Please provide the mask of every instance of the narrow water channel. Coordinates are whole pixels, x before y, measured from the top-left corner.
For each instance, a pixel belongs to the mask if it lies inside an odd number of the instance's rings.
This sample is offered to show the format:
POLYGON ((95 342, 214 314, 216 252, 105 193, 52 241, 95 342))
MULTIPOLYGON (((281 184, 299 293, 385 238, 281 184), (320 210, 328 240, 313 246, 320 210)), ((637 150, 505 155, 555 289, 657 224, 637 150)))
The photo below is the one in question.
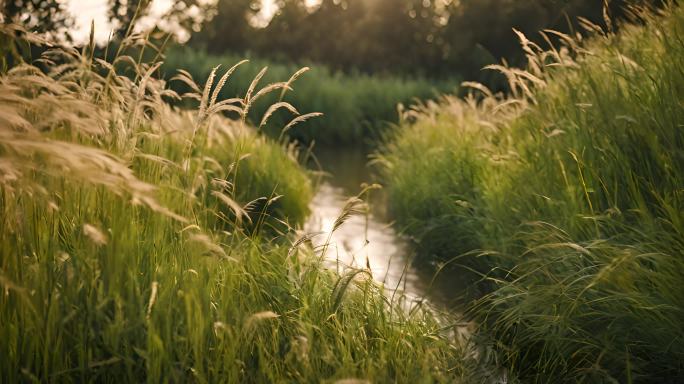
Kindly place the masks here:
MULTIPOLYGON (((412 262, 414 255, 410 242, 393 228, 386 212, 386 206, 382 189, 371 192, 368 202, 371 209, 367 216, 353 216, 333 233, 329 247, 325 255, 328 267, 341 271, 349 267, 363 268, 369 265, 373 277, 376 281, 384 284, 388 292, 401 292, 411 302, 427 302, 445 309, 453 307, 453 298, 457 295, 452 284, 445 284, 445 279, 438 279, 433 282, 433 268, 417 268, 412 262)), ((362 183, 370 183, 372 179, 367 163, 367 155, 362 150, 349 148, 319 148, 315 154, 322 168, 328 175, 322 179, 315 196, 310 206, 311 214, 304 228, 307 233, 323 232, 312 241, 316 247, 325 243, 335 221, 339 216, 349 197, 359 193, 362 183)))

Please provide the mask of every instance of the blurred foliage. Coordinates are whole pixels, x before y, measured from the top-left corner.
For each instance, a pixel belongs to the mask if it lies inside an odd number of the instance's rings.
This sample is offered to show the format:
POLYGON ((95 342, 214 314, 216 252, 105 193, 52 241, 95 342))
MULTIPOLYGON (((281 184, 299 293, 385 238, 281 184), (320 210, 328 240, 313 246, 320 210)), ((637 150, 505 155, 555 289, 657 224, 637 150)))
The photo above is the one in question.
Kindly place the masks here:
MULTIPOLYGON (((275 0, 276 12, 269 21, 262 16, 262 0, 181 0, 174 2, 158 26, 162 30, 173 31, 190 38, 189 45, 195 49, 202 49, 214 54, 228 53, 294 62, 324 64, 334 71, 402 74, 438 78, 457 76, 477 80, 498 89, 505 85, 491 71, 480 71, 483 66, 502 59, 513 65, 524 65, 524 57, 518 48, 519 42, 513 29, 519 30, 541 46, 547 45, 537 32, 544 29, 552 29, 565 33, 579 31, 582 17, 603 27, 606 16, 617 18, 624 16, 624 9, 634 3, 657 4, 663 0, 368 0, 320 0, 315 6, 306 0, 275 0)), ((31 31, 65 34, 72 23, 62 0, 18 0, 4 2, 2 9, 6 19, 18 20, 31 31)), ((148 15, 152 0, 108 0, 107 15, 114 27, 114 36, 118 39, 124 36, 130 25, 148 15)))
MULTIPOLYGON (((203 0, 175 0, 163 16, 163 25, 157 25, 155 29, 160 29, 166 31, 173 31, 178 34, 191 33, 200 29, 202 21, 206 18, 210 18, 215 14, 209 6, 203 0)), ((114 28, 114 34, 117 39, 123 38, 131 25, 148 15, 153 0, 141 0, 137 1, 121 0, 108 0, 108 8, 107 15, 114 28)))
POLYGON ((5 23, 13 22, 24 26, 28 29, 40 33, 44 33, 48 32, 65 38, 69 40, 68 28, 73 24, 73 17, 66 12, 65 2, 57 0, 5 0, 0 2, 0 8, 2 12, 2 22, 5 23))
MULTIPOLYGON (((385 72, 417 74, 434 77, 457 74, 487 82, 480 69, 485 65, 503 58, 514 65, 523 62, 514 28, 534 38, 539 30, 549 28, 564 32, 571 32, 578 28, 578 16, 603 26, 605 2, 597 0, 323 0, 317 6, 307 6, 306 0, 277 0, 278 10, 265 27, 256 21, 260 0, 219 0, 213 7, 214 17, 206 23, 203 30, 193 35, 190 45, 203 47, 214 53, 232 52, 241 53, 252 52, 260 56, 298 61, 304 60, 327 64, 333 68, 348 71, 353 69, 369 73, 385 72)), ((625 7, 641 0, 616 0, 609 2, 608 14, 614 17, 622 15, 625 7)))
POLYGON ((150 0, 144 0, 136 2, 124 0, 109 0, 108 17, 110 21, 116 24, 116 27, 114 31, 115 36, 120 39, 125 36, 127 31, 133 22, 141 16, 145 15, 149 9, 151 2, 150 0))
MULTIPOLYGON (((325 65, 313 65, 311 69, 299 77, 292 89, 284 94, 282 100, 291 103, 302 113, 321 112, 323 116, 311 120, 287 132, 291 138, 308 143, 315 140, 319 145, 372 145, 390 129, 392 123, 399 123, 397 106, 400 102, 405 105, 412 104, 419 100, 433 99, 442 93, 455 91, 461 79, 455 77, 438 81, 433 81, 417 77, 407 78, 400 76, 371 76, 359 73, 343 73, 331 70, 325 65)), ((220 64, 223 71, 241 60, 243 56, 232 54, 209 54, 201 49, 172 46, 166 53, 162 70, 166 78, 172 78, 180 68, 186 70, 196 79, 206 79, 212 69, 220 64)), ((251 82, 264 67, 269 67, 259 84, 264 85, 286 78, 300 69, 298 65, 248 57, 250 62, 239 67, 230 81, 225 84, 220 94, 224 98, 231 98, 246 92, 251 82)), ((262 129, 276 137, 292 118, 292 114, 284 109, 274 113, 262 129)), ((281 100, 278 92, 258 100, 251 108, 252 113, 248 118, 256 126, 271 105, 281 100)), ((180 93, 188 91, 180 82, 171 82, 170 86, 180 93)))

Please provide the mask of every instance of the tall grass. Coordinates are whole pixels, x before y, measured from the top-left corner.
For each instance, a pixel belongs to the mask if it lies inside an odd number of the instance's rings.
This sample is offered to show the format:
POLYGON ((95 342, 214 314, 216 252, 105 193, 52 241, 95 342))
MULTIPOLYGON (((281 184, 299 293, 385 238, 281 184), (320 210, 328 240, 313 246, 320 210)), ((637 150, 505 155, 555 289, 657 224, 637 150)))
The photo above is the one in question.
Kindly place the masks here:
MULTIPOLYGON (((409 314, 387 302, 380 287, 357 271, 342 277, 321 268, 316 251, 294 239, 291 228, 304 219, 312 187, 294 146, 266 138, 248 125, 250 105, 262 94, 255 80, 238 99, 219 99, 220 89, 234 79, 229 72, 211 71, 203 88, 181 73, 178 78, 193 91, 184 97, 197 100, 198 107, 193 111, 171 108, 166 101, 180 97, 153 75, 160 63, 142 63, 127 55, 127 45, 140 41, 140 36, 128 36, 112 63, 96 58, 93 43, 79 51, 69 48, 49 48, 38 61, 47 73, 28 62, 0 74, 0 341, 0 381, 213 382, 314 382, 353 379, 387 382, 447 382, 468 376, 464 351, 449 332, 451 326, 429 311, 415 310, 409 314), (221 111, 233 111, 239 119, 222 118, 221 111)), ((4 41, 18 41, 17 30, 3 25, 4 41)), ((288 87, 287 82, 265 87, 276 93, 288 87)))
POLYGON ((530 63, 526 71, 491 65, 509 78, 511 95, 493 95, 478 84, 466 84, 477 89, 466 101, 446 96, 441 103, 418 106, 406 113, 402 130, 392 138, 379 158, 390 195, 391 206, 400 225, 417 239, 425 257, 476 269, 492 291, 476 302, 469 312, 480 324, 480 335, 487 335, 504 362, 524 382, 678 382, 684 380, 684 284, 683 229, 684 137, 682 133, 684 85, 683 11, 672 4, 661 12, 633 9, 636 26, 627 26, 617 35, 585 22, 594 37, 588 42, 577 36, 558 35, 565 45, 544 50, 520 36, 530 63))
MULTIPOLYGON (((452 91, 458 83, 454 81, 435 82, 422 79, 410 79, 388 76, 373 76, 361 74, 345 74, 333 72, 323 66, 316 65, 297 81, 294 90, 285 94, 285 99, 302 111, 313 111, 322 112, 324 116, 289 132, 291 137, 306 142, 314 141, 323 145, 369 145, 374 146, 391 124, 398 121, 397 104, 410 104, 418 100, 434 98, 440 93, 452 91)), ((229 54, 218 56, 208 54, 204 51, 175 47, 167 52, 165 67, 172 73, 178 68, 183 68, 197 78, 206 78, 209 69, 220 63, 237 62, 239 57, 229 54)), ((278 63, 252 58, 249 63, 240 67, 236 73, 237 77, 223 88, 221 95, 228 98, 237 96, 263 67, 270 68, 263 81, 271 82, 286 78, 298 69, 295 65, 278 63)), ((273 116, 266 129, 279 135, 279 128, 286 124, 289 117, 284 110, 273 116)), ((266 98, 254 106, 256 116, 263 114, 271 104, 277 101, 277 94, 266 98)))

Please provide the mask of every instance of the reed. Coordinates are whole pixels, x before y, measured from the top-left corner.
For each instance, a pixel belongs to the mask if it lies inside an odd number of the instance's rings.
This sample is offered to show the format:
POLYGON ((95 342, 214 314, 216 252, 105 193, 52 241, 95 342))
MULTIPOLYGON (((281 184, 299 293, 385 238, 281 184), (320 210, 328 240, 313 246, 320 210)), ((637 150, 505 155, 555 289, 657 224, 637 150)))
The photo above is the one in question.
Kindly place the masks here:
POLYGON ((448 96, 439 103, 418 106, 406 111, 402 130, 391 138, 375 162, 380 163, 397 223, 416 239, 425 259, 476 270, 488 291, 470 307, 469 314, 479 325, 478 333, 519 380, 533 382, 676 382, 684 380, 684 321, 682 285, 684 281, 682 186, 684 137, 682 133, 684 76, 682 72, 684 11, 672 3, 663 10, 631 9, 634 25, 626 26, 617 34, 583 21, 591 39, 546 31, 543 35, 549 43, 555 38, 562 42, 543 49, 519 34, 529 64, 525 71, 500 65, 488 67, 506 75, 512 93, 496 96, 478 84, 465 84, 475 90, 464 100, 448 96))
MULTIPOLYGON (((362 274, 341 277, 319 267, 317 251, 294 239, 294 228, 305 218, 312 187, 296 147, 285 140, 273 141, 248 124, 254 102, 266 93, 286 90, 294 80, 259 87, 259 78, 252 81, 244 96, 222 99, 220 90, 233 80, 232 71, 212 70, 204 86, 196 85, 189 74, 181 71, 176 81, 185 83, 190 92, 180 96, 157 77, 159 63, 138 62, 127 54, 127 45, 139 44, 141 36, 129 35, 112 62, 96 57, 93 43, 81 50, 51 47, 34 63, 22 63, 0 74, 0 355, 0 382, 59 382, 88 381, 117 382, 267 382, 284 381, 313 382, 358 379, 378 381, 452 381, 468 375, 462 347, 449 335, 446 320, 428 311, 405 312, 388 304, 380 287, 362 274), (183 98, 196 101, 195 109, 179 110, 167 102, 183 98), (238 114, 236 119, 226 118, 223 113, 238 114)), ((1 26, 5 42, 33 36, 12 26, 1 26)), ((300 115, 292 125, 312 115, 300 115)), ((297 116, 294 107, 284 107, 297 116)))
MULTIPOLYGON (((323 113, 323 117, 314 120, 289 132, 290 137, 303 142, 315 141, 320 145, 376 146, 382 135, 398 122, 397 103, 410 104, 418 100, 435 99, 441 92, 451 92, 459 85, 456 79, 438 81, 404 78, 393 76, 368 75, 356 73, 344 74, 334 72, 321 65, 311 65, 311 69, 296 83, 292 90, 285 90, 280 94, 265 98, 254 106, 257 117, 263 115, 268 108, 278 101, 288 101, 302 111, 315 111, 323 113)), ((183 68, 199 78, 206 77, 209 68, 223 62, 237 62, 238 56, 228 54, 219 56, 188 48, 174 47, 167 53, 164 67, 171 73, 175 73, 176 68, 183 68)), ((295 65, 268 61, 255 58, 238 70, 238 76, 224 87, 221 94, 227 98, 233 97, 247 87, 248 79, 254 78, 262 68, 267 66, 270 70, 263 77, 269 82, 285 78, 298 69, 295 65)), ((280 110, 262 127, 276 138, 291 117, 286 110, 280 110)), ((259 121, 253 120, 254 125, 258 125, 259 121)))

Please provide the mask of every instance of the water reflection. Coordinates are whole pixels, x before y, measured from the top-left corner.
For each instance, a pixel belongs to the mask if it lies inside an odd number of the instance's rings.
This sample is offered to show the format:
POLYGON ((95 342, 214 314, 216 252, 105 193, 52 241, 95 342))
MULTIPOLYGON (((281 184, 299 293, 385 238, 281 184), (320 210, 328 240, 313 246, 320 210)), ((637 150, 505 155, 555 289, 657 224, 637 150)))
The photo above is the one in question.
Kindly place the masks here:
MULTIPOLYGON (((419 301, 427 296, 432 304, 439 303, 441 307, 450 307, 448 298, 456 296, 440 287, 430 288, 433 276, 431 268, 416 268, 411 262, 413 255, 409 242, 394 230, 387 218, 382 191, 372 191, 369 202, 372 209, 365 215, 352 216, 339 228, 333 233, 326 255, 326 263, 328 267, 341 271, 349 267, 363 268, 369 266, 374 279, 383 284, 390 292, 396 290, 403 292, 410 301, 419 301)), ((325 232, 313 239, 314 246, 322 246, 326 241, 335 221, 341 213, 349 197, 357 194, 361 189, 361 184, 371 182, 366 156, 362 151, 353 149, 319 149, 317 156, 322 167, 330 175, 322 180, 311 204, 311 215, 304 228, 306 232, 325 232)))
MULTIPOLYGON (((417 286, 416 276, 409 265, 408 254, 408 245, 405 239, 399 237, 389 224, 377 220, 374 214, 371 212, 363 216, 358 215, 350 217, 344 224, 336 230, 332 236, 326 256, 328 266, 340 271, 347 267, 363 268, 369 266, 374 279, 385 284, 390 289, 400 288, 416 298, 422 296, 417 286)), ((340 214, 347 200, 349 193, 341 187, 336 187, 325 180, 320 187, 311 204, 312 214, 305 228, 307 232, 325 232, 315 240, 314 245, 319 246, 324 244, 337 218, 340 214)))

